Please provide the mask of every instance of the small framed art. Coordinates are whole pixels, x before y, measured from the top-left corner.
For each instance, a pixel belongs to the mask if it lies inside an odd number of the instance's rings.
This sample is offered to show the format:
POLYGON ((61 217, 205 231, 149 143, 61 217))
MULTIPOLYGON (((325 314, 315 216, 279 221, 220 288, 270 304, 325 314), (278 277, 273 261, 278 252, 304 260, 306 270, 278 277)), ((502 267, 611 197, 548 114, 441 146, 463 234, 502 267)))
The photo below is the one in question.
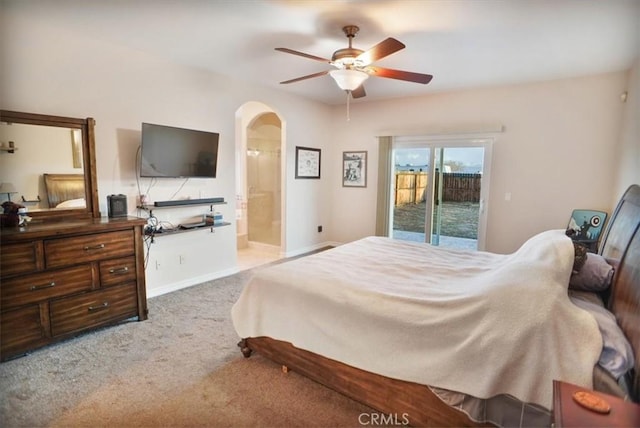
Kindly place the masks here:
POLYGON ((295 157, 296 167, 295 178, 298 179, 306 178, 311 179, 320 179, 321 155, 321 150, 319 149, 296 146, 296 152, 295 157))
POLYGON ((348 152, 343 152, 343 172, 342 170, 343 187, 366 187, 367 161, 367 151, 350 151, 348 152))

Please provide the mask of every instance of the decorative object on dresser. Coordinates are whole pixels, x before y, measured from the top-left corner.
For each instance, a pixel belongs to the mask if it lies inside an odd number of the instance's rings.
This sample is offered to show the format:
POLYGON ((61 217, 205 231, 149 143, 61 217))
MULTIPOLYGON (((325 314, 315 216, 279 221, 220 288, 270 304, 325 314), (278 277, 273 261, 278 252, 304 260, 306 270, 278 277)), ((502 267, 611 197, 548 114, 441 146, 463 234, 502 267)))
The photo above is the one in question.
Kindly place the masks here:
POLYGON ((0 195, 6 195, 7 200, 11 202, 11 194, 13 194, 17 193, 15 186, 11 183, 7 182, 4 182, 0 183, 0 195))
POLYGON ((127 217, 127 198, 123 193, 118 195, 111 195, 107 196, 108 206, 108 216, 111 218, 123 217, 127 217))
MULTIPOLYGON (((98 207, 95 161, 94 119, 81 119, 7 111, 1 110, 0 121, 13 125, 44 127, 39 132, 46 132, 48 128, 70 128, 79 139, 84 169, 83 174, 42 174, 40 185, 47 183, 48 198, 62 197, 54 207, 30 210, 31 221, 23 227, 5 227, 0 232, 0 281, 0 360, 4 361, 45 345, 69 338, 91 329, 130 319, 145 320, 148 316, 144 269, 143 228, 146 223, 144 219, 133 217, 110 219, 101 217, 98 207), (82 204, 70 203, 81 199, 82 204), (64 183, 71 183, 73 190, 69 187, 64 183)), ((43 139, 41 151, 47 153, 48 141, 43 139)), ((29 136, 28 128, 23 134, 25 143, 29 136)), ((17 174, 15 179, 24 180, 17 174)))

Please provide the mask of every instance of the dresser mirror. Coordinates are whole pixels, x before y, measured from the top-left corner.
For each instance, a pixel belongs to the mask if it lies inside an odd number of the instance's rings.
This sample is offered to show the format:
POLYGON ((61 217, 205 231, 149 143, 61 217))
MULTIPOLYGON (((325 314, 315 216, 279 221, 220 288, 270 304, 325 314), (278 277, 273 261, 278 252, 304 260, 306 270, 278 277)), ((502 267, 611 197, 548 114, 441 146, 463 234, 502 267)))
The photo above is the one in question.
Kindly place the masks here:
POLYGON ((94 121, 91 117, 83 119, 0 110, 0 203, 10 200, 26 207, 30 217, 37 221, 49 218, 58 219, 96 218, 100 217, 97 193, 97 184, 95 164, 95 148, 94 121))

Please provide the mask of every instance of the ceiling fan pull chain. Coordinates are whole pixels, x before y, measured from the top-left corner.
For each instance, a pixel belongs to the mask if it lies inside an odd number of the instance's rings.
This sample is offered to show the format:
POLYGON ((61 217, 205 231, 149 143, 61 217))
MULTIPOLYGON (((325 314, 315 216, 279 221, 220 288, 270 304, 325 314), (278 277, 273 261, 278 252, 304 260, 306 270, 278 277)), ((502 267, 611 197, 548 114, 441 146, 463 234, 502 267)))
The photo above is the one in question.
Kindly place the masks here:
POLYGON ((347 121, 350 121, 350 95, 351 91, 347 90, 346 92, 345 90, 347 97, 347 121))

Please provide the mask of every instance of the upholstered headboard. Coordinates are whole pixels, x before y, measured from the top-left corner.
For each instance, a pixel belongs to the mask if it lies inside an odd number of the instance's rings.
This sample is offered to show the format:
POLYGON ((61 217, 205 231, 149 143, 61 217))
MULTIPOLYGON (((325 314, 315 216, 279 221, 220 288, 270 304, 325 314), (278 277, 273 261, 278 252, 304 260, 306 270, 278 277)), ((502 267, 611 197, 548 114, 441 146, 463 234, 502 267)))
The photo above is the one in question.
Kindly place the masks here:
POLYGON ((627 190, 619 202, 612 216, 602 241, 599 253, 608 260, 615 270, 609 303, 609 307, 616 317, 618 323, 631 344, 635 355, 635 361, 632 397, 637 403, 640 399, 640 186, 632 185, 627 190))
POLYGON ((68 201, 84 200, 85 196, 84 175, 80 174, 43 174, 46 192, 48 200, 49 208, 55 208, 63 202, 68 201))

